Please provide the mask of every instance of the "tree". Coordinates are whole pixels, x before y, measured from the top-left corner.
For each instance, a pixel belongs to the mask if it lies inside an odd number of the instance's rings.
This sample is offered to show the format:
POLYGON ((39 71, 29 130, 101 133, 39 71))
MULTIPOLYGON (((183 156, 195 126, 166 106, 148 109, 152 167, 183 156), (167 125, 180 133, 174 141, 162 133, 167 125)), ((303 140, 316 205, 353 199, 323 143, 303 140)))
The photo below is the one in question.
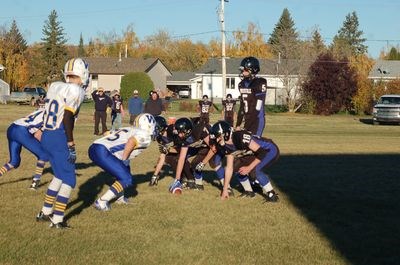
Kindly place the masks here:
POLYGON ((351 98, 356 94, 356 76, 353 70, 351 69, 347 60, 343 60, 339 61, 335 60, 331 53, 324 53, 319 56, 316 61, 312 64, 308 73, 308 78, 303 85, 303 91, 306 97, 312 99, 315 103, 315 108, 314 113, 327 115, 339 112, 341 110, 351 110, 351 98))
POLYGON ((124 75, 121 80, 120 89, 120 93, 122 98, 126 100, 127 99, 132 95, 134 90, 138 90, 141 97, 143 98, 147 98, 149 94, 149 93, 154 87, 154 85, 151 79, 146 73, 140 72, 131 72, 124 75))
POLYGON ((364 44, 366 40, 365 38, 362 38, 363 33, 364 32, 358 29, 359 25, 357 14, 354 10, 352 13, 347 15, 344 22, 342 26, 339 30, 337 35, 335 35, 331 48, 337 58, 341 58, 359 55, 367 52, 368 47, 364 44))
POLYGON ((11 89, 14 90, 22 86, 26 83, 28 79, 27 68, 27 60, 25 54, 27 48, 27 44, 25 40, 19 30, 16 21, 14 20, 11 25, 10 30, 4 33, 1 43, 2 49, 0 52, 0 62, 2 62, 7 69, 4 73, 4 80, 9 83, 11 89))
POLYGON ((385 56, 387 60, 400 60, 400 52, 394 47, 393 46, 390 50, 388 55, 386 56, 385 56))
POLYGON ((62 78, 62 70, 65 63, 67 59, 67 54, 65 44, 67 40, 65 36, 64 29, 61 25, 61 22, 58 21, 58 17, 57 12, 53 10, 46 21, 42 30, 43 35, 42 42, 43 40, 43 45, 41 53, 42 55, 42 75, 45 79, 42 80, 43 84, 47 84, 62 78))
POLYGON ((82 34, 81 32, 80 37, 80 38, 78 50, 78 57, 85 57, 86 55, 84 47, 83 39, 82 34))

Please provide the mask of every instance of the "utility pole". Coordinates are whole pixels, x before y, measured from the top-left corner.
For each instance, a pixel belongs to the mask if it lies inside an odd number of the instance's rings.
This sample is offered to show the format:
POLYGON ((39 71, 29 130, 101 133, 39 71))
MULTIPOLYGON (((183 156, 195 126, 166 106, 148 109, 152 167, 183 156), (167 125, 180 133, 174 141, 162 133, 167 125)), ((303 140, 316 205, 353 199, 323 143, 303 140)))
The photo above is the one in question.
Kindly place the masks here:
POLYGON ((222 53, 221 57, 222 71, 222 97, 225 98, 226 94, 226 63, 225 44, 225 30, 224 11, 224 3, 229 1, 227 0, 219 0, 221 1, 221 5, 219 13, 219 15, 221 26, 221 49, 222 53))

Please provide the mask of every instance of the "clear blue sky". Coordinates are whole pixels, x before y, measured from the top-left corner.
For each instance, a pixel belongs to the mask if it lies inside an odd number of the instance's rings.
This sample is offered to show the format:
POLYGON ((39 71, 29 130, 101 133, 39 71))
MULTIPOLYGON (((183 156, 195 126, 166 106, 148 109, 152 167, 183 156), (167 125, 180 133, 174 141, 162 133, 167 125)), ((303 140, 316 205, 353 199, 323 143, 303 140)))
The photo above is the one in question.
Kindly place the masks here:
MULTIPOLYGON (((220 33, 216 32, 220 29, 217 13, 220 4, 219 0, 101 0, 94 1, 88 0, 71 0, 67 1, 51 0, 1 0, 0 5, 0 26, 9 27, 14 18, 21 32, 29 44, 40 41, 44 23, 52 9, 56 10, 70 44, 78 44, 81 32, 86 45, 90 38, 97 37, 101 33, 109 33, 114 31, 120 36, 130 23, 141 40, 162 30, 166 30, 174 37, 189 35, 193 41, 202 41, 206 43, 212 38, 220 38, 220 33)), ((400 45, 400 0, 274 0, 229 0, 225 5, 225 23, 226 31, 240 30, 245 31, 249 22, 256 23, 267 40, 278 21, 284 8, 288 8, 297 29, 302 37, 308 37, 310 32, 313 28, 318 27, 326 44, 329 44, 342 25, 347 14, 355 11, 359 19, 359 29, 363 31, 370 57, 377 58, 381 50, 388 47, 400 45)), ((227 33, 227 39, 231 38, 231 34, 227 33)))

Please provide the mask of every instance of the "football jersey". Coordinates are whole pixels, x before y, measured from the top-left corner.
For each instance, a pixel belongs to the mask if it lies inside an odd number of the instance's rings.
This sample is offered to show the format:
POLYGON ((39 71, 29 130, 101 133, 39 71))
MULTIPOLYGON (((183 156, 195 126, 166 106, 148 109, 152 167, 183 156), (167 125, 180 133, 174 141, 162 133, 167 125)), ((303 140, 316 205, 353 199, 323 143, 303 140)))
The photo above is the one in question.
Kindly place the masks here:
POLYGON ((199 100, 200 112, 202 114, 208 114, 211 106, 212 104, 212 102, 207 100, 208 101, 202 100, 200 102, 199 100))
POLYGON ((224 100, 223 99, 222 104, 224 108, 224 111, 226 116, 233 116, 234 111, 234 107, 236 103, 236 101, 232 99, 233 100, 224 100))
POLYGON ((235 157, 240 157, 253 154, 254 153, 250 150, 249 145, 252 139, 252 135, 250 132, 242 130, 243 131, 234 131, 232 134, 232 140, 233 144, 229 144, 225 143, 226 144, 222 146, 218 144, 217 146, 217 150, 223 154, 228 155, 232 155, 235 157))
POLYGON ((43 129, 46 130, 54 130, 58 129, 63 128, 63 122, 64 114, 65 110, 69 110, 74 114, 76 114, 80 106, 83 101, 85 92, 79 85, 70 83, 59 82, 55 82, 51 84, 46 97, 45 112, 43 120, 44 120, 43 129))
POLYGON ((239 89, 241 96, 241 104, 243 104, 243 111, 246 118, 250 117, 254 115, 256 117, 258 113, 264 106, 267 87, 267 83, 266 79, 262 78, 256 78, 252 80, 242 80, 239 84, 239 89))
POLYGON ((126 144, 131 137, 134 137, 137 143, 134 149, 128 158, 130 160, 137 156, 145 149, 149 146, 152 140, 150 134, 144 130, 139 128, 131 127, 124 127, 113 133, 109 135, 96 140, 93 144, 100 144, 104 146, 115 156, 122 161, 122 158, 125 147, 126 144))
POLYGON ((14 124, 25 127, 28 129, 29 133, 33 134, 41 128, 43 124, 44 109, 38 109, 25 117, 14 121, 14 124))

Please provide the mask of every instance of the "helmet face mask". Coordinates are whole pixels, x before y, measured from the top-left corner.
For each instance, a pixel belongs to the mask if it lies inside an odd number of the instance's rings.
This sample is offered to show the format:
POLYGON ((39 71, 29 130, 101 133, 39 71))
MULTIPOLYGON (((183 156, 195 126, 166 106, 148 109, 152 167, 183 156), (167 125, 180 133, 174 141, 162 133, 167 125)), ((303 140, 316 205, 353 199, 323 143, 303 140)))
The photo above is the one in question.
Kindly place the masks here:
POLYGON ((79 58, 74 58, 67 61, 64 68, 64 77, 67 82, 68 82, 68 76, 76 76, 80 77, 82 83, 81 84, 82 87, 85 88, 89 85, 89 66, 87 62, 83 59, 79 58))
POLYGON ((223 121, 219 121, 213 125, 211 129, 211 133, 219 145, 224 146, 226 141, 229 141, 232 135, 233 130, 232 128, 227 122, 223 121))
POLYGON ((154 117, 150 114, 146 113, 143 113, 136 117, 136 118, 133 124, 133 127, 136 127, 141 129, 147 132, 151 135, 153 136, 155 135, 156 125, 156 121, 154 117))
POLYGON ((164 117, 161 116, 157 116, 155 117, 156 125, 155 127, 156 135, 162 135, 165 131, 167 129, 168 125, 164 117))

